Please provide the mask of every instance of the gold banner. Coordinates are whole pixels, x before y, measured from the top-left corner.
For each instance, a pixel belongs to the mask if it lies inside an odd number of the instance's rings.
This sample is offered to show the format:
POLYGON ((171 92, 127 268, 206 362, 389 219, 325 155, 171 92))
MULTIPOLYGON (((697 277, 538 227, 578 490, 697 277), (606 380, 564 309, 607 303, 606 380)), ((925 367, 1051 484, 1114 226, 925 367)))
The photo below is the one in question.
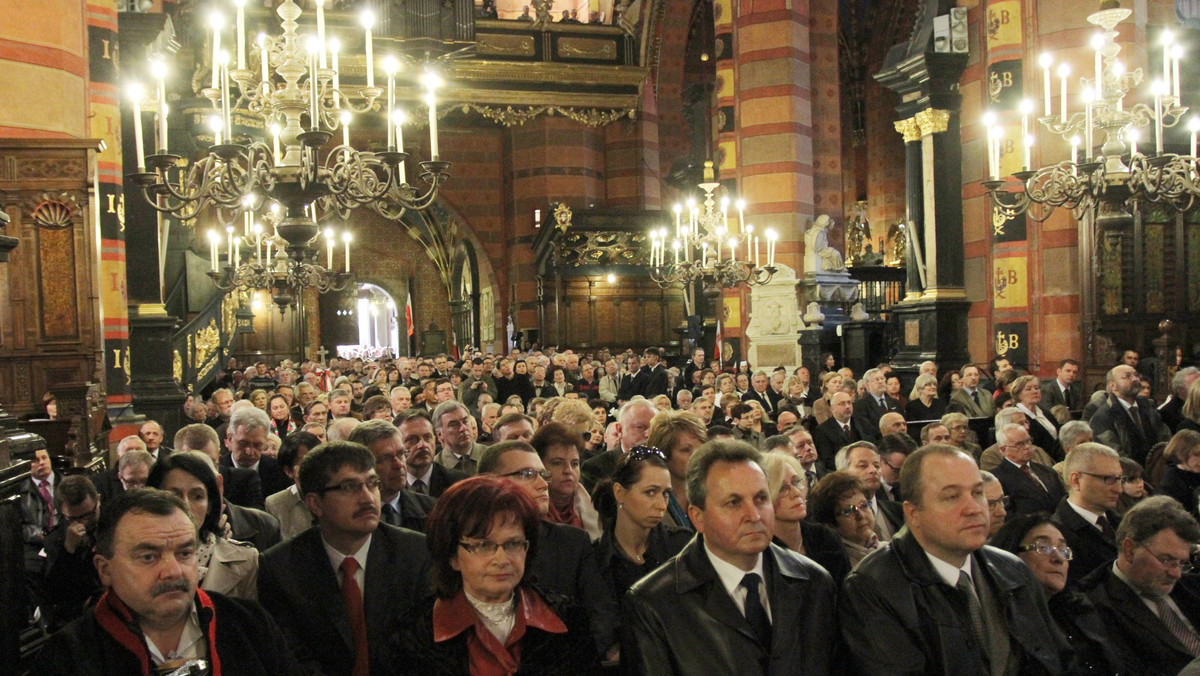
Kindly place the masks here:
POLYGON ((1023 308, 1028 306, 1028 284, 1027 271, 1028 261, 1027 256, 999 257, 995 259, 993 283, 993 308, 1023 308))
POLYGON ((1011 46, 1020 46, 1023 40, 1021 0, 1001 0, 988 4, 986 20, 987 32, 987 47, 989 51, 1002 47, 1011 46))

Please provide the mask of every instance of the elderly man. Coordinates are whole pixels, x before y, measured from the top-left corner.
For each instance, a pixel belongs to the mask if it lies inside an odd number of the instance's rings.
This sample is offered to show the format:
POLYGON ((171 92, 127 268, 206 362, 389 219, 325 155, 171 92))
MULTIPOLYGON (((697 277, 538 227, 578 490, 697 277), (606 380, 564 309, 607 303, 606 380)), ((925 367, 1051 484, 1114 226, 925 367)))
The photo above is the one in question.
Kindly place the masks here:
MULTIPOLYGON (((133 448, 121 454, 117 464, 115 476, 116 481, 101 481, 97 488, 102 499, 106 502, 111 501, 119 493, 138 488, 144 488, 155 461, 154 457, 148 452, 139 448, 133 448)), ((104 478, 108 472, 100 476, 104 478)))
POLYGON ((1013 513, 1019 515, 1041 512, 1053 512, 1066 494, 1059 475, 1051 468, 1032 461, 1034 447, 1028 431, 1023 425, 1010 423, 998 429, 996 433, 997 442, 1005 458, 991 471, 1001 483, 1005 493, 1011 500, 1013 513))
POLYGON ((435 456, 434 461, 449 469, 456 470, 470 476, 476 474, 478 461, 486 447, 476 442, 469 426, 471 422, 471 415, 467 407, 455 400, 439 402, 432 415, 435 431, 442 450, 435 456))
MULTIPOLYGON (((1016 424, 1022 426, 1028 432, 1031 423, 1025 414, 1015 407, 1010 407, 998 411, 994 418, 994 429, 999 430, 1009 424, 1016 424)), ((980 468, 985 470, 992 471, 1004 461, 1004 453, 998 440, 982 452, 979 461, 980 468)), ((1049 454, 1035 444, 1032 448, 1031 462, 1050 467, 1054 466, 1054 461, 1049 454)))
POLYGON ((882 462, 876 446, 870 442, 860 441, 851 444, 839 450, 836 456, 836 469, 846 471, 860 479, 867 488, 867 494, 874 520, 874 531, 881 541, 890 540, 903 525, 903 509, 900 503, 890 500, 882 490, 881 468, 882 462))
POLYGON ((445 467, 442 463, 434 462, 435 452, 435 435, 432 421, 424 413, 422 408, 411 409, 401 420, 398 427, 405 456, 406 468, 406 486, 417 493, 437 498, 453 484, 467 477, 463 472, 445 467))
POLYGON ((1054 513, 1054 520, 1075 554, 1068 569, 1068 583, 1073 585, 1117 556, 1118 550, 1116 531, 1121 519, 1114 511, 1122 494, 1123 473, 1118 454, 1110 448, 1097 443, 1088 442, 1077 445, 1067 457, 1065 469, 1068 487, 1068 499, 1060 503, 1054 513))
POLYGON ((39 674, 148 674, 220 664, 221 674, 303 674, 285 645, 279 627, 258 604, 198 590, 198 532, 182 500, 168 492, 141 488, 121 495, 103 512, 96 530, 95 567, 106 590, 95 606, 52 637, 42 648, 40 664, 33 670, 39 674))
POLYGON ((227 427, 225 443, 230 452, 220 458, 219 465, 227 467, 237 467, 253 469, 259 474, 263 494, 270 495, 286 488, 292 483, 274 458, 264 454, 268 444, 268 436, 271 426, 271 421, 265 412, 257 408, 251 406, 238 408, 231 416, 227 427))
POLYGON ((397 617, 405 617, 408 609, 428 592, 427 577, 430 561, 423 534, 381 523, 380 481, 374 456, 362 445, 349 442, 330 442, 310 451, 299 464, 299 488, 318 525, 266 552, 261 559, 258 581, 260 602, 278 620, 293 654, 310 672, 338 676, 393 672, 397 666, 390 641, 397 617))
POLYGON ((838 450, 851 443, 861 439, 859 432, 851 423, 853 411, 853 397, 847 392, 838 392, 833 395, 830 406, 831 416, 817 427, 813 435, 819 458, 828 470, 833 471, 835 467, 835 456, 838 450))
POLYGON ((531 417, 519 412, 514 412, 502 415, 494 424, 492 436, 492 443, 499 443, 504 441, 517 440, 529 443, 534 435, 535 429, 535 422, 531 417))
POLYGON ((876 442, 885 432, 881 432, 881 419, 885 414, 894 412, 898 414, 902 409, 900 403, 886 394, 886 376, 882 370, 875 368, 864 373, 865 395, 857 399, 853 405, 853 425, 860 438, 867 441, 876 442))
POLYGON ((432 497, 407 490, 407 471, 405 453, 398 429, 390 421, 374 420, 365 422, 357 426, 350 436, 349 441, 365 446, 375 458, 375 467, 380 480, 381 522, 424 533, 426 521, 436 502, 432 497))
POLYGON ((1200 598, 1191 586, 1179 584, 1182 574, 1191 571, 1193 551, 1200 539, 1200 528, 1193 517, 1168 496, 1153 496, 1141 501, 1126 513, 1116 533, 1120 551, 1114 563, 1102 566, 1082 581, 1081 588, 1093 602, 1108 629, 1107 635, 1114 649, 1127 665, 1138 665, 1140 675, 1164 676, 1190 672, 1184 670, 1200 653, 1200 598))
POLYGON ((615 640, 615 629, 618 607, 599 572, 587 531, 571 526, 551 523, 544 518, 549 511, 550 500, 547 480, 550 476, 536 450, 523 441, 505 441, 489 447, 479 462, 479 474, 509 478, 532 498, 542 514, 538 552, 531 564, 536 579, 545 590, 572 597, 586 609, 598 654, 608 654, 615 640))
POLYGON ((879 420, 878 430, 881 437, 891 434, 907 434, 907 423, 903 415, 898 412, 888 412, 881 416, 879 420))
POLYGON ((399 385, 392 388, 389 394, 389 402, 392 409, 393 417, 400 416, 411 407, 412 399, 411 392, 408 387, 399 385))
POLYGON ((765 371, 758 370, 751 376, 751 389, 742 396, 742 402, 754 401, 758 402, 766 413, 773 417, 779 405, 782 396, 769 386, 769 378, 765 371))
POLYGON ((1141 389, 1141 382, 1135 367, 1120 364, 1109 371, 1106 380, 1110 392, 1106 401, 1090 419, 1090 424, 1097 441, 1144 465, 1150 449, 1157 443, 1170 440, 1170 429, 1165 425, 1151 400, 1138 396, 1141 389))
POLYGON ((826 570, 810 560, 771 542, 775 515, 759 452, 742 441, 710 441, 696 450, 687 466, 688 512, 699 534, 676 556, 634 585, 626 597, 621 641, 622 663, 627 673, 659 676, 670 674, 825 674, 834 672, 835 623, 829 621, 834 610, 835 585, 826 570))
POLYGON ((950 402, 958 405, 968 417, 991 417, 995 415, 996 411, 994 400, 990 392, 980 389, 981 372, 977 367, 971 364, 966 364, 960 370, 960 375, 962 387, 951 395, 950 402))
POLYGON ((159 423, 153 420, 146 420, 139 428, 138 435, 144 443, 147 451, 152 455, 156 462, 162 455, 169 455, 172 451, 172 449, 163 445, 163 428, 159 423))
POLYGON ((930 361, 924 361, 919 366, 918 376, 927 374, 936 379, 938 374, 938 366, 936 362, 930 361))
POLYGON ((226 388, 222 388, 213 392, 211 396, 211 403, 216 409, 216 414, 205 422, 215 429, 226 424, 231 414, 231 410, 234 402, 233 392, 226 388))
POLYGON ((590 493, 600 481, 611 476, 620 457, 634 448, 645 443, 648 437, 650 425, 657 412, 653 403, 646 399, 638 399, 625 404, 618 415, 617 427, 620 437, 619 449, 606 451, 586 461, 581 468, 581 482, 590 493))
POLYGON ((839 622, 849 658, 848 671, 859 675, 1064 673, 1071 649, 1050 618, 1041 587, 1023 561, 1010 554, 986 545, 990 520, 980 472, 971 456, 948 444, 919 448, 905 463, 901 476, 906 528, 881 550, 866 558, 845 580, 838 608, 839 622), (862 633, 869 626, 869 641, 862 633))
POLYGON ((983 489, 989 513, 989 538, 994 535, 1002 528, 1006 521, 1011 502, 1005 494, 1003 487, 995 475, 982 469, 980 473, 983 480, 983 489))

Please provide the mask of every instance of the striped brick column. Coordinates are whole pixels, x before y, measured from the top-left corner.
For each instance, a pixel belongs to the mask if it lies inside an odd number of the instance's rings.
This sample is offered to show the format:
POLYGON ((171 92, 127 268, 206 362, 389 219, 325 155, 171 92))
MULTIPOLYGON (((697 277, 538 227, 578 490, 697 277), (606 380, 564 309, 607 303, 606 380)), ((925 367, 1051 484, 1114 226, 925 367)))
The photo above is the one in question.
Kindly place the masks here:
POLYGON ((652 87, 644 87, 640 109, 636 119, 619 120, 604 127, 606 150, 606 207, 629 207, 643 209, 655 209, 661 205, 661 181, 657 100, 652 87))

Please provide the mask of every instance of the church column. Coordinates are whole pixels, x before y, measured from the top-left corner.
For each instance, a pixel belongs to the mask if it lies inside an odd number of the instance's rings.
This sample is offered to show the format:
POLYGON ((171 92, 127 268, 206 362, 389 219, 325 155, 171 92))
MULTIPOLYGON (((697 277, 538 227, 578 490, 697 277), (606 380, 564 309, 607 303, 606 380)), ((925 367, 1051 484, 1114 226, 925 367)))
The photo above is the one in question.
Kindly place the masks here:
POLYGON ((909 118, 895 122, 896 131, 902 134, 905 144, 905 202, 906 206, 905 217, 908 238, 905 261, 907 275, 905 300, 912 301, 920 298, 924 287, 922 274, 919 269, 917 250, 923 239, 924 208, 922 166, 922 142, 921 131, 914 118, 909 118))
POLYGON ((658 115, 655 88, 647 86, 642 91, 641 103, 636 119, 624 119, 613 122, 603 127, 606 145, 606 207, 628 207, 642 209, 657 209, 661 203, 660 186, 661 182, 658 115))

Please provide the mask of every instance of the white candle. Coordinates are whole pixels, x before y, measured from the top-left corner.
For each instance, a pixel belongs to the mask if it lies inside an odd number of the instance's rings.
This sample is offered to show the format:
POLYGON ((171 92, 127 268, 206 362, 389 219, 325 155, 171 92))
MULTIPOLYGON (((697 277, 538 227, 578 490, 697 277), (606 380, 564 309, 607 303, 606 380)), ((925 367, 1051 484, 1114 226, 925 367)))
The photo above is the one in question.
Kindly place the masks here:
POLYGON ((219 234, 214 230, 209 230, 208 235, 210 246, 211 267, 213 272, 217 272, 218 268, 218 248, 219 234))
POLYGON ((731 261, 736 261, 737 259, 736 253, 737 243, 737 239, 730 239, 729 244, 731 252, 731 261))
POLYGON ((1083 94, 1085 106, 1085 123, 1083 143, 1084 143, 1084 154, 1085 158, 1091 156, 1092 148, 1092 115, 1096 92, 1090 87, 1085 89, 1083 94))
POLYGON ((167 120, 168 112, 166 102, 165 86, 166 66, 164 62, 157 60, 152 63, 152 70, 157 82, 159 137, 156 147, 165 153, 168 146, 167 131, 167 120))
POLYGON ((280 128, 278 124, 270 124, 270 130, 273 141, 273 151, 274 163, 277 165, 281 164, 282 158, 280 151, 280 128))
POLYGON ((1173 42, 1173 34, 1169 31, 1165 31, 1161 34, 1162 52, 1162 66, 1163 74, 1162 81, 1168 84, 1171 80, 1170 64, 1171 58, 1171 50, 1173 42))
POLYGON ((325 231, 326 241, 327 263, 326 269, 332 270, 333 251, 335 244, 335 236, 331 227, 325 231))
POLYGON ((309 44, 309 57, 308 62, 309 78, 310 100, 310 115, 311 127, 314 131, 319 130, 317 73, 316 64, 316 57, 317 45, 314 41, 310 39, 309 44))
POLYGON ((259 33, 258 38, 258 43, 261 54, 261 66, 262 74, 261 78, 265 91, 270 91, 269 58, 267 48, 267 35, 259 33))
POLYGON ((1029 114, 1031 113, 1033 105, 1031 101, 1027 100, 1022 100, 1019 107, 1022 117, 1022 138, 1025 146, 1023 157, 1023 170, 1027 170, 1031 167, 1030 148, 1030 144, 1024 142, 1029 136, 1029 114))
POLYGON ((738 200, 736 204, 738 212, 738 222, 739 228, 738 233, 744 231, 744 208, 745 204, 743 200, 738 200))
MULTIPOLYGON (((1073 165, 1078 164, 1078 150, 1081 142, 1080 137, 1076 135, 1071 138, 1071 161, 1073 165)), ((1072 171, 1074 172, 1076 168, 1072 167, 1072 171)))
POLYGON ((434 91, 430 90, 427 94, 427 102, 429 114, 430 137, 431 149, 431 159, 436 162, 439 158, 438 136, 437 129, 436 101, 434 91))
POLYGON ((340 49, 340 42, 332 38, 329 42, 329 49, 332 61, 333 79, 333 103, 335 109, 340 109, 340 80, 338 56, 340 49))
POLYGON ((1127 135, 1131 148, 1131 154, 1130 152, 1131 160, 1137 153, 1137 144, 1140 134, 1136 128, 1130 128, 1127 135))
POLYGON ((753 240, 754 242, 754 259, 755 267, 760 267, 760 246, 759 237, 756 235, 753 240))
POLYGON ((142 121, 141 99, 143 95, 143 91, 140 85, 134 84, 129 87, 128 94, 132 101, 135 143, 138 172, 141 173, 145 171, 145 157, 142 121))
POLYGON ((374 68, 373 55, 372 30, 374 18, 371 12, 368 10, 362 13, 361 20, 365 30, 365 53, 367 72, 367 88, 374 88, 374 68))
POLYGON ((212 32, 212 51, 211 55, 212 61, 211 88, 218 89, 220 82, 220 73, 217 61, 217 57, 220 51, 220 29, 222 22, 221 16, 215 12, 210 15, 210 25, 212 32))
POLYGON ((272 248, 273 240, 269 236, 266 240, 266 263, 269 268, 272 263, 272 248))
POLYGON ((326 68, 325 37, 325 32, 324 9, 325 0, 316 0, 317 26, 317 38, 319 54, 319 64, 322 69, 326 68))
POLYGON ((1200 132, 1200 118, 1194 117, 1189 120, 1188 126, 1190 134, 1190 156, 1196 157, 1197 153, 1197 140, 1198 132, 1200 132))
POLYGON ((701 267, 707 267, 707 258, 708 242, 702 242, 702 252, 701 267))
MULTIPOLYGON (((679 262, 680 242, 676 239, 673 245, 674 255, 674 261, 677 265, 679 262)), ((1195 135, 1193 133, 1193 138, 1195 135)))
POLYGON ((221 57, 221 102, 224 122, 225 136, 232 143, 231 101, 229 90, 229 65, 228 54, 222 52, 221 57))
POLYGON ((345 261, 345 272, 350 273, 350 244, 352 237, 351 232, 347 231, 342 234, 342 239, 344 243, 345 261))
MULTIPOLYGON (((394 120, 395 110, 394 76, 396 69, 396 61, 390 54, 385 60, 384 65, 387 76, 387 107, 385 120, 394 120)), ((395 142, 394 125, 388 124, 387 148, 391 149, 395 147, 395 142)))
POLYGON ((234 241, 235 243, 234 229, 232 225, 226 227, 226 230, 229 242, 228 249, 228 264, 233 267, 234 264, 234 241))
POLYGON ((234 0, 237 8, 236 13, 237 65, 239 70, 244 70, 246 66, 245 33, 245 21, 244 8, 245 0, 234 0))
POLYGON ((1052 58, 1049 53, 1044 53, 1039 57, 1039 62, 1043 70, 1044 100, 1045 116, 1049 116, 1052 114, 1051 105, 1051 81, 1050 70, 1052 63, 1052 58))
POLYGON ((1058 68, 1058 74, 1060 78, 1061 119, 1064 124, 1067 120, 1068 105, 1067 90, 1067 79, 1070 74, 1070 65, 1066 63, 1061 63, 1058 68))
POLYGON ((260 265, 263 263, 263 242, 261 225, 256 223, 254 226, 254 247, 257 260, 260 265))
POLYGON ((1152 88, 1154 96, 1154 121, 1155 147, 1156 155, 1162 155, 1163 151, 1163 132, 1162 109, 1164 82, 1155 82, 1152 88))
POLYGON ((350 111, 343 111, 340 115, 343 137, 343 145, 349 146, 349 135, 351 116, 350 111))
POLYGON ((1171 61, 1172 67, 1172 91, 1171 95, 1175 97, 1177 105, 1181 97, 1179 67, 1179 63, 1183 54, 1183 49, 1182 45, 1177 44, 1172 47, 1171 53, 1172 57, 1171 61))

